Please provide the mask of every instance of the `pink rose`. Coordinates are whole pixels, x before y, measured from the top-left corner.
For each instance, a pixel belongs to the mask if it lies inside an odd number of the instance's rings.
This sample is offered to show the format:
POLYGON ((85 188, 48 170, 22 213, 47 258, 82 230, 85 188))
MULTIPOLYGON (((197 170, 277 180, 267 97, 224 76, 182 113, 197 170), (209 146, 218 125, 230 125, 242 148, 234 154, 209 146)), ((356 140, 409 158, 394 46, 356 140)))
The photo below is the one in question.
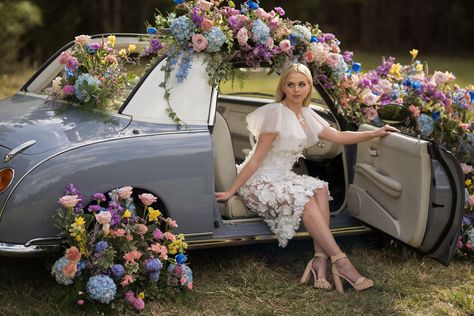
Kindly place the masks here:
POLYGON ((332 44, 331 47, 332 52, 336 53, 340 53, 340 49, 339 46, 338 46, 334 44, 332 44))
POLYGON ((470 195, 469 197, 468 195, 468 202, 469 206, 474 206, 474 195, 470 195))
POLYGON ((172 242, 176 240, 176 236, 170 232, 165 232, 164 234, 164 238, 165 238, 170 241, 172 241, 172 242))
POLYGON ((212 30, 213 24, 211 20, 206 18, 204 18, 201 24, 201 28, 205 31, 207 32, 212 30))
POLYGON ((197 5, 198 7, 204 11, 206 11, 210 10, 210 9, 213 5, 212 3, 204 0, 198 0, 197 5))
POLYGON ((111 212, 109 211, 102 211, 95 215, 95 220, 96 218, 97 222, 103 225, 109 224, 111 220, 111 212))
POLYGON ((58 200, 58 203, 62 204, 63 206, 67 208, 71 208, 75 207, 80 200, 79 198, 78 200, 78 195, 65 195, 58 200))
POLYGON ((261 8, 257 8, 259 9, 254 10, 254 12, 257 17, 258 18, 262 20, 265 20, 269 18, 270 17, 268 13, 263 9, 261 8))
POLYGON ((193 282, 189 282, 187 286, 189 290, 192 290, 193 286, 193 282))
POLYGON ((163 239, 163 235, 164 236, 161 230, 157 228, 153 231, 153 238, 157 240, 159 240, 163 239))
POLYGON ((126 235, 127 242, 128 241, 129 241, 133 240, 133 236, 129 234, 130 235, 126 235))
POLYGON ((174 220, 170 218, 166 218, 165 220, 166 224, 168 224, 170 226, 175 228, 178 227, 178 226, 175 220, 174 220))
POLYGON ((136 310, 143 310, 145 306, 144 300, 139 298, 135 298, 137 299, 133 300, 132 305, 136 310))
POLYGON ((409 107, 410 112, 412 113, 413 117, 418 117, 420 114, 420 109, 416 106, 412 104, 409 107))
POLYGON ((66 65, 69 61, 72 57, 73 58, 71 51, 67 50, 68 51, 64 51, 59 55, 58 60, 60 64, 66 65))
POLYGON ((305 60, 307 63, 311 63, 314 59, 315 57, 314 53, 310 50, 309 50, 305 52, 303 56, 305 60))
POLYGON ((385 79, 380 79, 382 80, 379 80, 378 84, 382 87, 385 93, 390 92, 392 87, 392 83, 389 80, 385 79))
POLYGON ((115 233, 117 237, 118 236, 121 237, 121 236, 125 236, 126 231, 124 229, 120 228, 118 229, 117 229, 115 233))
POLYGON ((342 57, 340 54, 334 53, 330 53, 327 55, 326 62, 332 69, 336 69, 342 59, 342 57))
POLYGON ((275 18, 271 18, 271 19, 268 23, 268 27, 272 30, 276 28, 280 25, 280 19, 277 17, 273 17, 275 18))
POLYGON ((247 29, 244 27, 239 30, 237 34, 237 39, 240 45, 242 46, 246 45, 249 38, 247 29))
POLYGON ((323 43, 312 43, 311 42, 310 47, 314 54, 314 60, 320 65, 325 62, 328 56, 329 51, 329 47, 327 44, 323 43))
POLYGON ((375 105, 378 99, 378 97, 372 93, 368 93, 363 96, 363 102, 367 105, 372 106, 370 105, 375 105))
POLYGON ((77 263, 70 261, 64 266, 63 270, 63 274, 67 277, 71 278, 72 276, 73 278, 77 271, 77 263))
POLYGON ((83 46, 89 43, 91 39, 91 37, 87 35, 80 35, 75 37, 75 43, 80 45, 83 46))
POLYGON ((271 20, 272 19, 276 16, 276 12, 274 10, 270 10, 272 11, 268 12, 268 16, 271 20))
POLYGON ((269 37, 266 42, 265 45, 268 49, 273 49, 274 45, 274 41, 272 37, 269 37))
POLYGON ((73 95, 75 90, 74 91, 74 86, 70 85, 66 85, 63 87, 63 91, 64 95, 73 95))
POLYGON ((186 277, 181 277, 180 281, 181 285, 184 285, 186 282, 186 277))
POLYGON ((126 199, 131 196, 133 189, 131 186, 125 186, 123 187, 118 189, 117 191, 120 198, 125 200, 126 199))
POLYGON ((472 166, 467 164, 461 163, 461 167, 463 174, 467 175, 468 174, 472 171, 473 167, 472 166))
POLYGON ((73 246, 69 248, 68 248, 65 253, 65 258, 69 261, 78 263, 81 258, 81 256, 80 252, 77 247, 73 246))
POLYGON ((377 111, 373 108, 371 107, 367 109, 365 113, 366 116, 369 121, 372 121, 377 118, 377 111))
POLYGON ((283 53, 288 53, 292 48, 291 42, 287 39, 285 39, 280 42, 279 46, 283 53))
POLYGON ((149 193, 144 193, 138 196, 141 201, 145 206, 149 206, 155 202, 157 201, 157 197, 149 193))
POLYGON ((208 43, 207 39, 201 34, 194 34, 192 37, 192 42, 193 48, 196 52, 200 52, 204 50, 207 47, 208 43))

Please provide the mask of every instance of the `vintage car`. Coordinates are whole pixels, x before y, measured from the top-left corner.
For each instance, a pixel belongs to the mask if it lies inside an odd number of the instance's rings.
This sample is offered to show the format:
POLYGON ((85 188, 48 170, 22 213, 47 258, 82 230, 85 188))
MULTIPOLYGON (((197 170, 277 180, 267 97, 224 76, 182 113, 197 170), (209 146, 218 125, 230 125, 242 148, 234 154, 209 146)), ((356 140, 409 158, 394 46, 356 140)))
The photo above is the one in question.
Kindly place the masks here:
MULTIPOLYGON (((163 90, 159 85, 164 76, 161 66, 165 59, 156 63, 126 95, 108 121, 70 106, 66 111, 57 111, 57 105, 43 92, 63 69, 58 60, 59 53, 71 47, 69 43, 48 60, 20 91, 0 103, 0 254, 18 256, 42 254, 60 249, 60 239, 51 219, 59 205, 57 201, 68 184, 74 183, 86 197, 98 192, 106 193, 125 185, 133 185, 136 194, 149 191, 158 197, 157 207, 179 223, 178 232, 184 233, 191 248, 223 246, 275 240, 265 223, 243 204, 237 195, 225 203, 217 203, 213 192, 227 189, 236 175, 236 163, 242 162, 254 142, 246 128, 245 116, 261 105, 272 102, 272 94, 259 84, 251 85, 252 78, 260 76, 258 70, 242 69, 248 76, 243 89, 237 84, 220 87, 209 86, 205 69, 198 57, 194 60, 187 79, 179 84, 172 75, 169 84, 173 87, 170 102, 177 114, 187 125, 178 125, 169 118, 163 90)), ((449 152, 432 142, 399 133, 395 133, 381 139, 373 139, 355 146, 336 145, 323 140, 303 152, 305 157, 294 163, 295 172, 319 177, 330 183, 330 191, 335 200, 330 203, 332 233, 336 235, 364 233, 376 229, 446 264, 451 261, 460 229, 464 199, 463 177, 458 162, 449 152)), ((311 108, 316 111, 336 129, 341 129, 343 118, 336 116, 333 101, 318 82, 311 108)), ((130 42, 143 47, 138 35, 117 35, 117 47, 126 47, 130 42)), ((295 237, 308 237, 302 226, 295 237)), ((374 130, 374 126, 362 125, 359 130, 374 130)), ((102 36, 95 36, 97 42, 102 36)))

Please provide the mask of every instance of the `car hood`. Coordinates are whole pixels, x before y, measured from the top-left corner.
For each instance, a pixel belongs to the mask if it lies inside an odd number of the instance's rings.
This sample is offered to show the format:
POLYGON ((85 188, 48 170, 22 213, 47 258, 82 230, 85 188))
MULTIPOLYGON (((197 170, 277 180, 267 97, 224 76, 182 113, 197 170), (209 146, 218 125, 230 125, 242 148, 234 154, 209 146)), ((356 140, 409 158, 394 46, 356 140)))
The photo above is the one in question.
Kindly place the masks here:
POLYGON ((45 98, 18 93, 13 96, 4 100, 0 101, 0 146, 11 149, 31 140, 37 141, 34 145, 24 150, 22 154, 38 154, 58 147, 62 148, 89 140, 106 138, 122 130, 129 125, 132 117, 121 115, 106 117, 79 110, 69 106, 62 109, 60 104, 45 100, 45 98))

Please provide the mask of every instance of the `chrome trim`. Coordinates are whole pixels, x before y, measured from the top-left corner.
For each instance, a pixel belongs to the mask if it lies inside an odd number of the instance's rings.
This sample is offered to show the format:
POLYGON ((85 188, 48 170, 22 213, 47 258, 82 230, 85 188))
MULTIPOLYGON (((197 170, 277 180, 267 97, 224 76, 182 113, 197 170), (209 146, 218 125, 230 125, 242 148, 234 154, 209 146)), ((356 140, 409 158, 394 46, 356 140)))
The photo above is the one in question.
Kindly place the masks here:
MULTIPOLYGON (((0 193, 4 193, 2 192, 6 191, 13 181, 13 180, 15 177, 15 170, 13 168, 7 167, 8 168, 4 168, 0 169, 0 172, 2 172, 2 171, 7 169, 11 170, 13 174, 12 177, 10 181, 2 191, 0 188, 0 193)), ((0 214, 1 216, 1 211, 0 214)))
POLYGON ((20 153, 30 147, 36 144, 38 142, 35 140, 30 140, 19 145, 13 149, 8 153, 6 155, 4 158, 3 162, 6 163, 20 153))
POLYGON ((208 236, 213 234, 213 232, 204 232, 202 233, 196 233, 184 234, 184 236, 185 238, 197 236, 208 236))
POLYGON ((24 244, 0 243, 0 255, 4 256, 19 257, 38 256, 60 251, 61 247, 59 238, 50 238, 39 238, 31 240, 24 244), (59 241, 55 243, 43 244, 32 244, 35 242, 43 241, 52 242, 54 239, 59 241))

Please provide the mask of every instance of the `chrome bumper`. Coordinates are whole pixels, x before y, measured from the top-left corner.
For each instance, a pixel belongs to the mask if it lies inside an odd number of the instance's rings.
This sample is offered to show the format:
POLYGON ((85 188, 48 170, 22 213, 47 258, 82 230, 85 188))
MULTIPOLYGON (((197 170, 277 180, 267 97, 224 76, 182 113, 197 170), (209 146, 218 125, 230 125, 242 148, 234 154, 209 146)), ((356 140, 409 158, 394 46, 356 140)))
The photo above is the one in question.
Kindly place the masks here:
POLYGON ((58 237, 52 237, 48 238, 40 238, 34 239, 29 241, 24 244, 20 244, 4 243, 0 242, 0 256, 23 257, 39 256, 44 255, 50 254, 61 250, 61 239, 58 237))

